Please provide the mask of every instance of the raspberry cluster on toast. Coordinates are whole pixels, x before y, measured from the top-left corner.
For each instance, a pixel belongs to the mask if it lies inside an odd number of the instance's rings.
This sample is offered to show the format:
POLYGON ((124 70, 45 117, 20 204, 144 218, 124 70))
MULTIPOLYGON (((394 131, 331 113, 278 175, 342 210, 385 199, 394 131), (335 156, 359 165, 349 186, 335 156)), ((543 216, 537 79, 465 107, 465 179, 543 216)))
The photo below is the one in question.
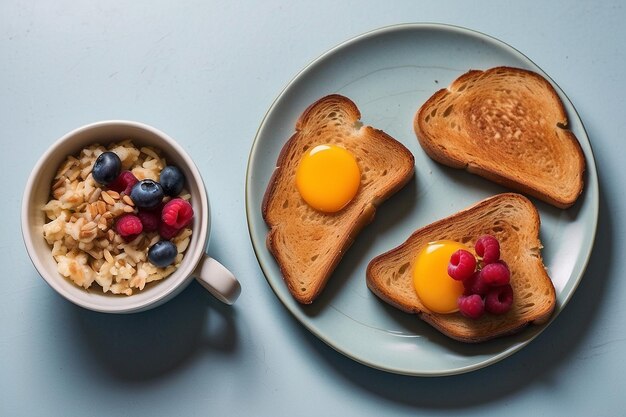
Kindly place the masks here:
POLYGON ((539 237, 540 218, 536 208, 526 197, 515 193, 504 193, 486 199, 466 209, 417 230, 401 245, 373 259, 367 267, 367 284, 371 291, 384 301, 405 312, 417 314, 420 318, 451 338, 465 342, 479 342, 517 332, 529 324, 542 324, 548 320, 556 305, 555 289, 546 271, 540 252, 542 246, 539 237), (501 259, 506 260, 511 272, 511 283, 514 293, 513 305, 509 311, 502 315, 486 314, 476 320, 465 317, 459 313, 442 314, 429 311, 420 300, 414 288, 412 272, 417 254, 429 242, 440 240, 454 240, 472 247, 478 238, 486 234, 494 235, 501 243, 501 259))

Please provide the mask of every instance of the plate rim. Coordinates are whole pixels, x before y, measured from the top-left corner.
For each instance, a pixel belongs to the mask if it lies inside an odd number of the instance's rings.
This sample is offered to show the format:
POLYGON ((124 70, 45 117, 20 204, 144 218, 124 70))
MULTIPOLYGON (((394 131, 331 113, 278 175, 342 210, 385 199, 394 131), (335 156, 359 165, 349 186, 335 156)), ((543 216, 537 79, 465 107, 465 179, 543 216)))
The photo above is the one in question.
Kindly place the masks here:
POLYGON ((553 79, 543 71, 543 69, 518 49, 495 37, 476 30, 453 24, 426 22, 413 22, 387 25, 364 32, 341 42, 330 48, 312 60, 294 75, 283 87, 269 106, 258 127, 248 157, 245 180, 245 205, 247 226, 254 253, 265 279, 275 295, 298 322, 319 339, 331 348, 354 361, 375 369, 396 374, 411 376, 432 377, 455 375, 471 372, 496 363, 519 351, 543 333, 564 309, 576 291, 585 272, 592 254, 596 238, 599 213, 599 196, 600 192, 595 155, 584 124, 577 110, 567 95, 553 79), (591 161, 586 161, 586 178, 585 187, 589 188, 591 182, 596 192, 591 196, 592 221, 592 231, 585 258, 570 290, 547 322, 535 328, 529 337, 481 361, 469 365, 452 368, 445 371, 433 370, 418 372, 392 366, 386 366, 357 356, 346 350, 334 345, 324 333, 307 321, 302 310, 292 307, 274 287, 268 277, 268 268, 260 257, 253 234, 251 198, 250 182, 254 156, 258 151, 260 133, 279 102, 292 85, 305 76, 307 72, 340 50, 349 46, 381 35, 404 30, 429 30, 433 30, 459 34, 491 43, 497 47, 509 50, 535 68, 564 96, 581 126, 591 155, 591 161))

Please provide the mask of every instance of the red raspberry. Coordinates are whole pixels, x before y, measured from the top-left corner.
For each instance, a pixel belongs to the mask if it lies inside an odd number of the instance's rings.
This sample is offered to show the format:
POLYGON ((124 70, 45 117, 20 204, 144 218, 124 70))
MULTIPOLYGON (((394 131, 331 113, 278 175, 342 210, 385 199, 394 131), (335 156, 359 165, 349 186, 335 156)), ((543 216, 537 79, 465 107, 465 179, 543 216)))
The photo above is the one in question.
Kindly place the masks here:
POLYGON ((163 222, 160 222, 158 226, 159 235, 163 238, 163 239, 168 240, 172 239, 174 237, 180 232, 181 228, 177 228, 169 225, 163 222))
POLYGON ((477 294, 482 296, 487 294, 491 287, 485 283, 479 271, 477 271, 472 274, 472 276, 463 282, 465 290, 463 294, 468 295, 477 294))
POLYGON ((190 203, 183 199, 179 198, 175 198, 166 203, 162 210, 161 217, 162 221, 169 226, 178 229, 180 229, 188 225, 191 221, 193 217, 193 209, 190 203))
POLYGON ((505 262, 500 260, 494 263, 489 264, 484 266, 480 272, 481 276, 485 283, 491 286, 499 286, 508 284, 510 281, 510 272, 508 266, 505 262))
POLYGON ((459 297, 457 301, 460 313, 464 316, 473 319, 477 319, 481 317, 484 313, 485 309, 485 304, 481 296, 477 294, 467 296, 463 295, 459 297))
POLYGON ((115 180, 107 185, 108 188, 114 191, 128 195, 129 195, 132 188, 134 184, 138 182, 138 179, 129 171, 122 171, 116 178, 115 180))
POLYGON ((140 219, 143 226, 143 232, 150 232, 157 231, 159 227, 160 221, 160 216, 159 211, 140 209, 136 216, 140 219))
POLYGON ((456 280, 463 281, 471 277, 475 270, 476 266, 476 259, 473 254, 463 249, 459 249, 452 254, 447 269, 449 276, 456 280))
POLYGON ((118 234, 127 241, 131 241, 138 235, 142 232, 143 228, 142 222, 136 215, 130 214, 125 214, 118 218, 116 223, 115 228, 118 234))
POLYGON ((498 240, 494 237, 490 235, 484 235, 477 240, 475 244, 475 250, 478 256, 481 257, 484 265, 493 263, 499 260, 500 256, 500 246, 498 240))
POLYGON ((490 290, 486 297, 485 304, 485 309, 490 313, 498 315, 503 314, 509 311, 512 305, 513 299, 513 290, 510 284, 506 284, 506 285, 495 287, 490 290))

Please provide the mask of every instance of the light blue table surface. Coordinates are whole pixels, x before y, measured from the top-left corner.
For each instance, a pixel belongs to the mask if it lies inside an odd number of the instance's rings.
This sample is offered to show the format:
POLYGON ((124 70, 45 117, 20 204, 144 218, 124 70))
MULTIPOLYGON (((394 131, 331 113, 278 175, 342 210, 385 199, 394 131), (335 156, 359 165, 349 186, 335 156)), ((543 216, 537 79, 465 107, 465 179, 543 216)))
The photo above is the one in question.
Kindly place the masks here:
POLYGON ((0 225, 0 256, 3 273, 0 282, 0 416, 308 416, 339 415, 626 416, 626 244, 624 170, 626 126, 626 55, 624 51, 626 12, 623 2, 546 2, 362 1, 358 2, 74 1, 6 1, 0 2, 0 164, 5 198, 0 225), (405 22, 438 22, 463 26, 497 37, 525 53, 559 84, 577 108, 593 147, 600 179, 600 216, 595 248, 585 276, 569 304, 548 329, 521 351, 495 365, 463 375, 435 378, 399 376, 368 368, 334 351, 303 328, 279 302, 264 278, 253 253, 245 217, 244 185, 248 155, 258 126, 278 93, 302 67, 340 42, 378 27, 405 22), (196 160, 211 196, 213 213, 211 254, 230 268, 242 281, 243 293, 234 307, 222 306, 194 282, 174 300, 154 310, 134 315, 105 315, 83 310, 63 300, 40 278, 24 250, 19 224, 22 189, 36 160, 54 140, 76 127, 94 121, 115 118, 138 120, 158 127, 177 139, 196 160))

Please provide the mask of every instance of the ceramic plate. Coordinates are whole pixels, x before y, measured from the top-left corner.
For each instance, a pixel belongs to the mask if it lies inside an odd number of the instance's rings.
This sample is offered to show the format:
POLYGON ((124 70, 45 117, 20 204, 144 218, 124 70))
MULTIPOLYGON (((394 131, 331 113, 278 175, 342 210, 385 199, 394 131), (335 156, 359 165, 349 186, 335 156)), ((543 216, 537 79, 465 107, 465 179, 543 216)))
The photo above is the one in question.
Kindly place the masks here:
MULTIPOLYGON (((366 266, 372 258, 402 243, 416 229, 471 205, 484 198, 507 190, 471 174, 442 166, 429 159, 417 142, 412 126, 415 112, 433 93, 470 69, 483 69, 503 65, 530 69, 550 78, 523 54, 497 39, 464 28, 434 24, 409 24, 383 28, 359 36, 333 48, 302 70, 286 87, 271 106, 259 129, 250 154, 246 186, 246 207, 250 236, 260 265, 269 284, 281 302, 306 328, 334 349, 355 360, 372 367, 396 373, 424 376, 448 375, 471 371, 494 363, 523 348, 547 326, 532 326, 516 335, 477 345, 469 345, 450 340, 414 316, 400 312, 382 302, 368 290, 365 280, 366 266), (403 189, 380 206, 372 223, 365 228, 343 258, 320 297, 310 306, 299 305, 290 295, 273 258, 265 246, 266 227, 261 214, 262 198, 282 147, 293 132, 297 118, 307 106, 323 96, 337 92, 352 99, 360 109, 364 123, 383 130, 404 144, 415 156, 416 175, 403 189)), ((561 312, 578 285, 591 253, 598 218, 598 184, 595 164, 588 137, 573 105, 557 85, 553 83, 567 110, 572 130, 580 141, 587 163, 585 191, 574 206, 567 210, 560 210, 534 200, 540 212, 544 261, 556 288, 557 305, 553 319, 561 312)))

